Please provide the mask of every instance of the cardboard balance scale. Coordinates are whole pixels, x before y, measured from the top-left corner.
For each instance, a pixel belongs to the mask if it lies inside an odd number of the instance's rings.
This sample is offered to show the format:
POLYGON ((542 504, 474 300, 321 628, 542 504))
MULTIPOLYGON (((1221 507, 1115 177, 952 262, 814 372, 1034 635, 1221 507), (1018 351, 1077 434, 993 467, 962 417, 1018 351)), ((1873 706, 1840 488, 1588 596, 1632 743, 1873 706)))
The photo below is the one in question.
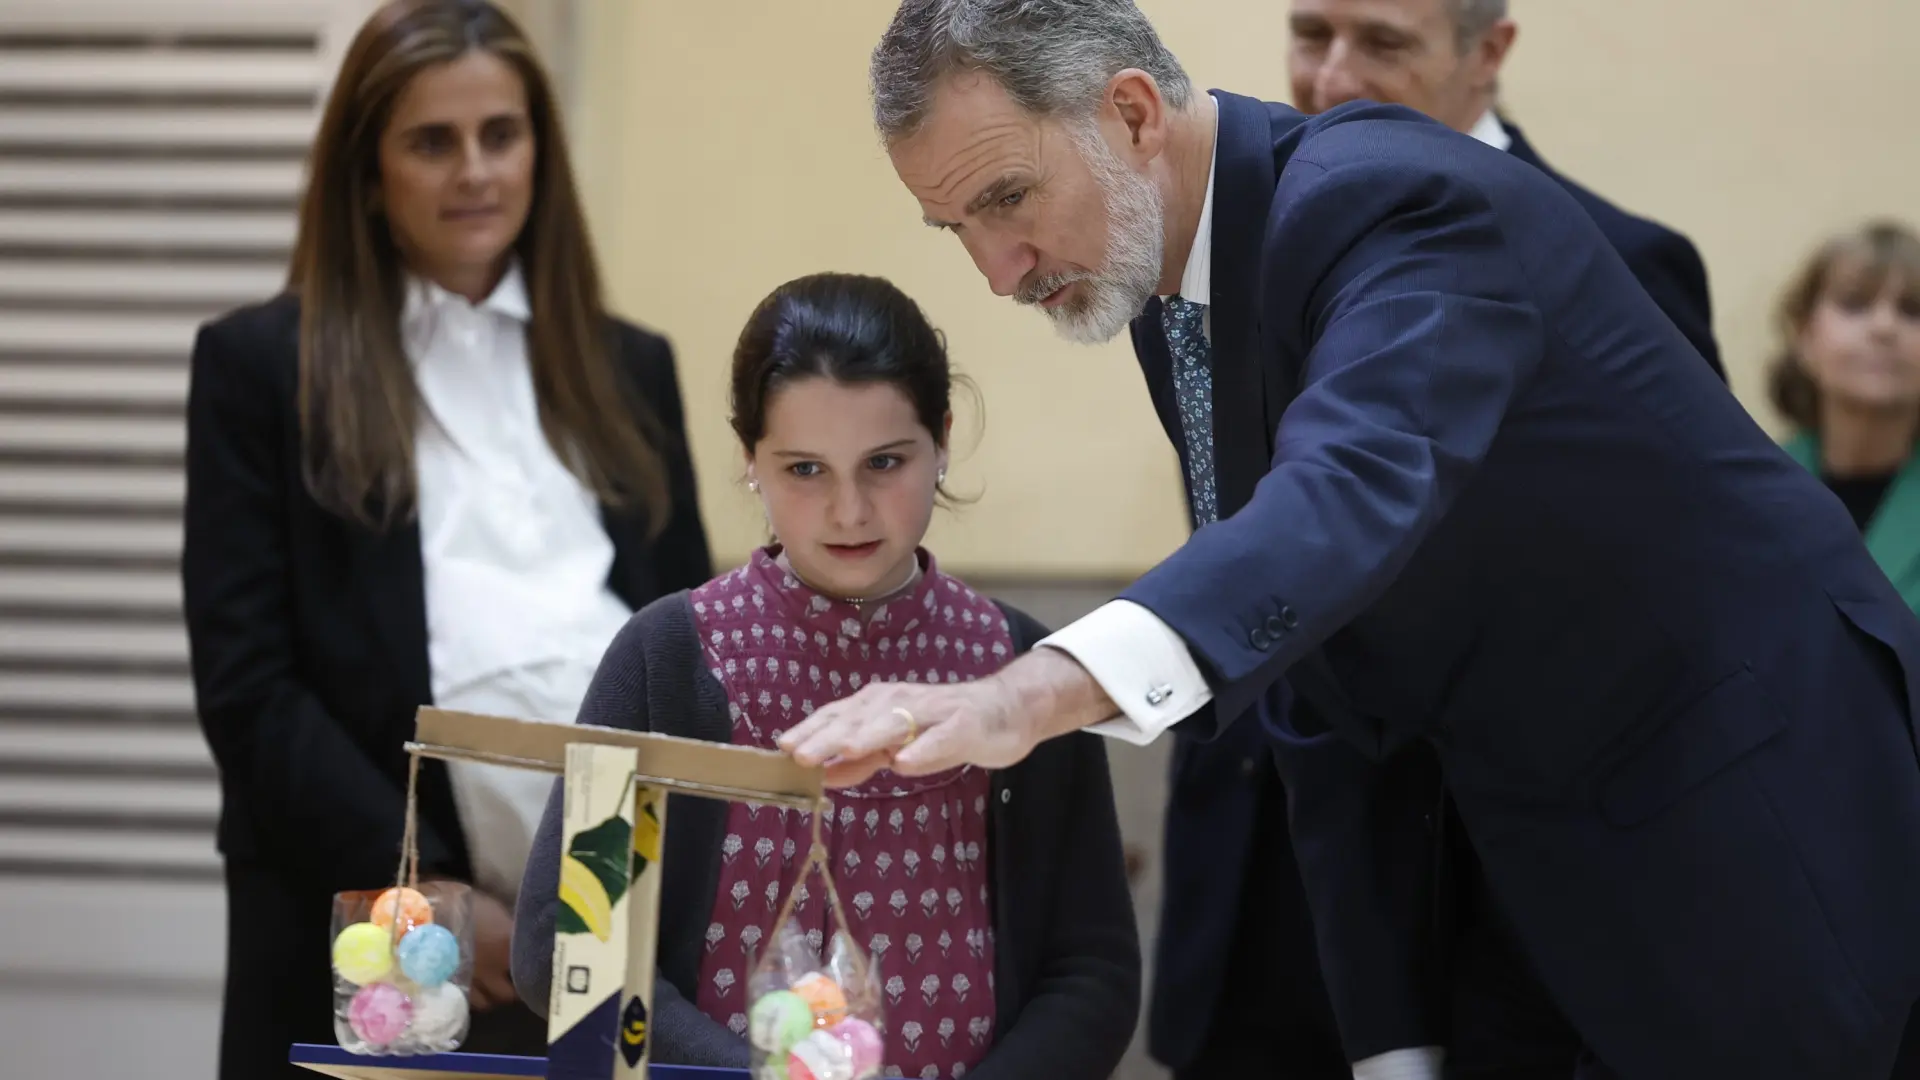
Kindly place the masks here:
POLYGON ((560 773, 565 787, 560 907, 554 945, 547 1059, 451 1054, 414 1057, 361 1057, 334 1046, 295 1045, 289 1059, 317 1073, 346 1080, 477 1080, 508 1076, 568 1080, 709 1080, 745 1076, 739 1071, 660 1066, 649 1071, 648 1021, 653 1003, 661 856, 669 792, 814 810, 824 795, 824 774, 773 751, 616 729, 506 718, 423 707, 417 715, 415 740, 405 748, 418 757, 468 761, 560 773))

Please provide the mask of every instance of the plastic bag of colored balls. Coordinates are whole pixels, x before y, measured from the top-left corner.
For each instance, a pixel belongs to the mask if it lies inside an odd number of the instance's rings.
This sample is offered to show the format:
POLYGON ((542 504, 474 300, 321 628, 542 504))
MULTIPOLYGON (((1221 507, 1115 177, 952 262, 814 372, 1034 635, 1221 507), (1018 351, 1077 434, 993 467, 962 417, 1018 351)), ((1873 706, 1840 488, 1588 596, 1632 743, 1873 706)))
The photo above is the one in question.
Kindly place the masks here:
POLYGON ((748 1018, 753 1080, 868 1080, 881 1075, 884 1064, 884 1003, 877 969, 845 931, 834 933, 825 962, 795 919, 783 918, 766 952, 755 965, 748 983, 748 1018))
POLYGON ((456 1049, 467 1036, 473 952, 470 886, 461 883, 430 881, 407 887, 336 893, 332 918, 332 959, 335 1029, 339 1044, 352 1053, 367 1055, 410 1055, 442 1053, 456 1049))

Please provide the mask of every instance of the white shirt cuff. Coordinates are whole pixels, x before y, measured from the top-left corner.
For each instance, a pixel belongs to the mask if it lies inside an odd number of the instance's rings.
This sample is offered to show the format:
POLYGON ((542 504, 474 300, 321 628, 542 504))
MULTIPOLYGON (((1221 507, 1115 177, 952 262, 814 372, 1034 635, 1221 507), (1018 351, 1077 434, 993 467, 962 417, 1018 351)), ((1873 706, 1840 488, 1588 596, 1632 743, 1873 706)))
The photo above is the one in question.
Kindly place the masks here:
POLYGON ((1183 639, 1148 609, 1128 601, 1116 599, 1037 643, 1072 655, 1121 709, 1122 715, 1088 727, 1087 731, 1144 746, 1208 703, 1213 695, 1183 639))
POLYGON ((1440 1047, 1421 1047, 1394 1050, 1353 1064, 1354 1080, 1441 1080, 1444 1049, 1440 1047))

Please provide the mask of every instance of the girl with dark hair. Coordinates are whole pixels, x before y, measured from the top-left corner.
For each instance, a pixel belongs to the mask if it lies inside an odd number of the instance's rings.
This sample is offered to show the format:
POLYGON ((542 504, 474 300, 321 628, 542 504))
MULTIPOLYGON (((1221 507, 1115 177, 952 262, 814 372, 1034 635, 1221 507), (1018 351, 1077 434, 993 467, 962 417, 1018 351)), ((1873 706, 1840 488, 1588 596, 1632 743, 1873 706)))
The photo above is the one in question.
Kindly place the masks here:
MULTIPOLYGON (((286 292, 203 326, 191 356, 183 581, 198 713, 219 770, 230 928, 220 1074, 232 1080, 308 1075, 287 1064, 290 1043, 335 1040, 328 954, 331 895, 391 884, 398 866, 407 773, 404 747, 421 704, 514 715, 572 717, 606 645, 638 606, 712 574, 682 429, 675 363, 666 342, 607 314, 549 85, 520 28, 484 0, 394 0, 370 17, 348 49, 318 128, 286 292)), ((473 1050, 541 1053, 545 1028, 514 996, 508 964, 513 902, 548 786, 534 773, 430 762, 421 766, 418 833, 422 874, 474 884, 473 1050)))
MULTIPOLYGON (((755 310, 738 342, 732 369, 732 424, 743 446, 748 487, 762 499, 775 539, 738 570, 651 604, 628 623, 603 659, 578 721, 772 749, 776 737, 818 707, 875 680, 961 682, 995 671, 1046 634, 1026 615, 981 596, 941 570, 921 544, 947 473, 952 376, 942 339, 911 300, 883 279, 826 273, 783 284, 755 310)), ((989 1078, 1106 1077, 1120 1060, 1138 1018, 1139 952, 1104 749, 1095 735, 1050 743, 1012 770, 964 768, 911 781, 884 771, 862 786, 835 794, 824 836, 857 942, 877 959, 887 993, 886 1060, 892 1076, 989 1078)), ((748 972, 773 935, 778 904, 810 845, 810 815, 672 796, 660 912, 660 972, 649 1033, 657 1062, 745 1067, 748 972)), ((549 1003, 560 850, 560 804, 557 788, 535 843, 517 910, 513 973, 522 996, 537 1009, 549 1003)), ((829 937, 836 928, 819 892, 797 906, 807 929, 829 937)))

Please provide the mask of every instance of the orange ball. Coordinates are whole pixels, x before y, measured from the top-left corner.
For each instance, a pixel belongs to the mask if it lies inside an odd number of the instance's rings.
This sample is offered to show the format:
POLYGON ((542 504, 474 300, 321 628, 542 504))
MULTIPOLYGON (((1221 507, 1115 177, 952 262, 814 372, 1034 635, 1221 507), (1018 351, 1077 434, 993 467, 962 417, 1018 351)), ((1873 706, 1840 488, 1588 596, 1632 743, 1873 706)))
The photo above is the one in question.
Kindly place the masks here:
POLYGON ((375 900, 370 917, 372 923, 384 929, 389 929, 394 925, 396 905, 399 910, 400 919, 406 928, 433 923, 433 915, 431 905, 423 894, 411 887, 388 888, 375 900))
POLYGON ((818 1025, 829 1026, 845 1018, 849 1005, 841 987, 831 978, 824 974, 814 973, 802 979, 792 990, 810 1005, 818 1025))

